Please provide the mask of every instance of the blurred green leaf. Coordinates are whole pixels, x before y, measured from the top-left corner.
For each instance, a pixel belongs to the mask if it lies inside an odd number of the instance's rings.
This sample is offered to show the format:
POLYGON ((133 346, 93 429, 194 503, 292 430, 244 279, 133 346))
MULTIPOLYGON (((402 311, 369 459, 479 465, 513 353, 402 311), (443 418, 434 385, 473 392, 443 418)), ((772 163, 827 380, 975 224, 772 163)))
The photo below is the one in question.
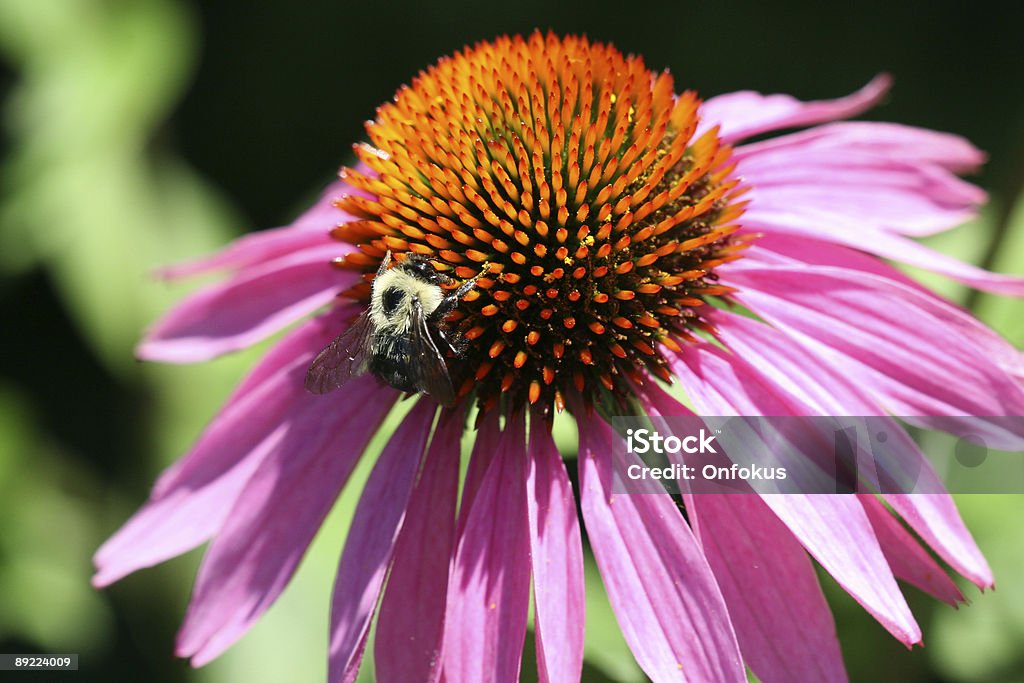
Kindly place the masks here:
POLYGON ((571 416, 564 412, 560 413, 556 413, 552 429, 552 436, 559 451, 564 457, 575 457, 577 453, 579 444, 577 423, 571 416))
POLYGON ((132 3, 89 0, 22 2, 0 2, 0 44, 21 77, 3 112, 15 151, 3 166, 3 194, 0 198, 0 268, 23 269, 38 262, 50 269, 68 308, 111 368, 130 369, 131 350, 141 330, 178 295, 165 286, 144 284, 155 266, 208 251, 226 241, 231 215, 195 175, 152 145, 160 125, 181 91, 194 54, 193 28, 179 4, 161 0, 132 3))
MULTIPOLYGON (((979 318, 991 326, 1019 348, 1024 344, 1024 300, 987 294, 982 294, 974 309, 979 318)), ((1018 199, 1011 213, 991 268, 996 271, 1024 276, 1024 199, 1018 199)))
MULTIPOLYGON (((1020 680, 1019 675, 1024 669, 1024 651, 1020 648, 1024 638, 1024 584, 1019 580, 1024 561, 1024 545, 1021 541, 1019 523, 1024 517, 1024 497, 1017 495, 962 495, 957 497, 958 506, 967 525, 988 559, 996 578, 997 590, 973 599, 969 606, 955 611, 947 610, 937 611, 928 633, 930 641, 927 649, 937 668, 953 680, 971 682, 1020 680)), ((976 589, 967 594, 977 596, 976 589)))
POLYGON ((83 577, 89 576, 91 552, 100 539, 97 518, 98 481, 69 454, 63 453, 43 434, 36 429, 33 417, 16 394, 0 385, 0 596, 0 638, 13 635, 56 651, 86 652, 95 650, 109 633, 111 616, 102 600, 83 577))
MULTIPOLYGON (((936 611, 930 633, 929 653, 937 669, 956 681, 1018 680, 1024 666, 1024 653, 1019 645, 1024 641, 1024 584, 1019 579, 1024 562, 1024 545, 1021 541, 1018 523, 1024 516, 1024 499, 1019 496, 987 495, 962 495, 955 497, 962 516, 993 569, 998 590, 974 599, 969 607, 952 612, 947 610, 936 611)), ((1019 348, 1024 343, 1024 300, 982 293, 977 300, 974 313, 1019 348)), ((998 272, 1024 274, 1020 255, 1024 253, 1024 201, 1018 199, 1001 234, 992 269, 998 272)))
POLYGON ((643 681, 647 680, 637 664, 624 639, 609 601, 593 556, 588 552, 585 558, 586 600, 586 618, 585 665, 601 672, 612 680, 627 683, 643 681))

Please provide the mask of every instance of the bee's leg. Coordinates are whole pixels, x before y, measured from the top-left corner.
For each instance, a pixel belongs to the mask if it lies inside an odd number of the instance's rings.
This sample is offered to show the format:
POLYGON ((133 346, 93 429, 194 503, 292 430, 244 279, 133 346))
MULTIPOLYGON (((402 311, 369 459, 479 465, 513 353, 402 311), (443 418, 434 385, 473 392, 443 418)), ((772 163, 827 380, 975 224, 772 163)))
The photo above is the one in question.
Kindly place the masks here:
POLYGON ((441 320, 447 316, 458 305, 459 301, 475 287, 477 280, 487 271, 483 271, 466 282, 453 292, 444 297, 444 298, 435 310, 428 316, 433 323, 441 320))
POLYGON ((456 333, 450 338, 446 339, 446 342, 453 351, 456 356, 461 356, 465 353, 468 343, 466 339, 461 335, 456 333))
POLYGON ((461 344, 459 343, 461 338, 457 335, 454 334, 450 335, 440 328, 436 328, 436 334, 444 343, 453 354, 457 356, 461 355, 463 349, 461 344))

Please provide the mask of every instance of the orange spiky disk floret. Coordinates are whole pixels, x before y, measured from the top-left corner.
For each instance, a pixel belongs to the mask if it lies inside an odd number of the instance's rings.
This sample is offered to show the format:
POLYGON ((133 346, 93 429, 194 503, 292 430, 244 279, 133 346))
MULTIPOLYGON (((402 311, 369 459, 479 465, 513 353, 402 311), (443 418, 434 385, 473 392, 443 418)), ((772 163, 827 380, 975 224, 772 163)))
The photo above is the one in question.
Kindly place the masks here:
MULTIPOLYGON (((355 146, 364 170, 342 169, 343 180, 374 198, 352 194, 336 204, 359 219, 339 226, 332 235, 359 247, 339 264, 372 276, 386 252, 429 254, 437 268, 460 281, 484 273, 450 320, 467 342, 464 356, 450 365, 456 387, 488 407, 504 392, 516 400, 562 407, 566 395, 579 391, 589 401, 597 391, 626 396, 629 381, 642 381, 642 367, 664 380, 671 377, 659 346, 677 350, 694 338, 690 331, 707 327, 701 315, 708 297, 727 296, 730 290, 715 283, 714 266, 739 257, 746 242, 730 239, 742 210, 727 148, 713 129, 696 138, 698 99, 692 91, 675 96, 670 74, 649 72, 641 59, 584 38, 534 35, 506 38, 477 44, 438 62, 398 91, 366 126, 371 143, 355 146)), ((366 284, 347 293, 359 299, 368 296, 366 284)))

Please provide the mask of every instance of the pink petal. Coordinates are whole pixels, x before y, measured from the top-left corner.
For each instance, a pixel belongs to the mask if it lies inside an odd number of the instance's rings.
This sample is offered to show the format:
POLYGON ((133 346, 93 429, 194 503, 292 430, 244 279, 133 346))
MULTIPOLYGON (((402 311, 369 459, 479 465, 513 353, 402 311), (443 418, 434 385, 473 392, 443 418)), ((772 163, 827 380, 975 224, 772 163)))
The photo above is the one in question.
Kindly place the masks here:
POLYGON ((1020 415, 1024 409, 1024 388, 986 348, 992 348, 992 341, 978 342, 986 337, 983 327, 955 308, 902 283, 869 274, 832 267, 778 265, 728 269, 728 282, 741 288, 737 298, 764 319, 785 330, 799 345, 838 367, 848 376, 857 376, 862 387, 879 397, 893 414, 915 416, 944 416, 944 428, 962 423, 991 443, 1008 447, 1019 446, 1022 435, 1013 433, 1005 421, 985 420, 985 416, 1020 415))
POLYGON ((751 157, 739 164, 738 171, 751 188, 746 218, 758 219, 764 211, 770 216, 781 212, 805 214, 812 219, 855 234, 864 229, 879 230, 917 236, 932 234, 957 226, 974 216, 976 206, 985 201, 985 193, 948 172, 932 165, 916 165, 889 159, 861 150, 791 150, 785 147, 783 152, 766 153, 751 157))
MULTIPOLYGON (((248 234, 236 240, 214 254, 195 260, 177 264, 162 269, 158 272, 163 278, 176 279, 222 269, 240 269, 285 256, 298 250, 332 243, 328 232, 339 224, 355 218, 332 205, 335 200, 353 190, 346 184, 336 180, 325 189, 316 204, 301 215, 289 226, 248 234)), ((334 242, 341 255, 352 247, 339 242, 334 242)))
POLYGON ((248 630, 283 590, 370 439, 394 401, 395 392, 369 375, 351 382, 336 393, 325 396, 306 395, 293 399, 295 419, 282 425, 281 441, 247 482, 203 560, 177 646, 178 656, 190 656, 197 667, 216 657, 248 630))
POLYGON ((855 121, 829 124, 751 144, 743 145, 735 149, 733 159, 744 162, 757 156, 799 151, 828 152, 839 157, 852 153, 868 153, 878 158, 912 165, 933 165, 957 173, 975 172, 984 162, 987 156, 962 136, 892 123, 855 121))
MULTIPOLYGON (((875 415, 881 412, 881 408, 852 386, 840 375, 826 365, 799 350, 795 351, 788 336, 773 327, 746 317, 724 311, 715 311, 712 317, 720 339, 729 350, 755 368, 762 382, 766 380, 770 391, 798 399, 792 414, 853 415, 875 415)), ((769 397, 768 406, 773 403, 769 397)))
MULTIPOLYGON (((920 641, 920 631, 898 587, 862 508, 854 497, 839 495, 765 495, 761 498, 827 571, 863 606, 898 639, 909 645, 920 641)), ((710 345, 691 346, 673 367, 701 415, 779 415, 808 414, 809 407, 762 373, 757 367, 735 355, 729 355, 710 345)))
MULTIPOLYGON (((244 402, 256 411, 276 406, 284 410, 289 408, 288 402, 249 398, 257 390, 262 398, 268 390, 260 388, 271 380, 276 380, 277 393, 286 388, 287 394, 281 399, 297 400, 306 396, 302 381, 296 381, 295 376, 303 375, 315 355, 347 327, 351 318, 360 310, 362 306, 343 306, 330 311, 299 326, 271 348, 248 375, 244 377, 225 402, 220 413, 226 416, 233 414, 234 404, 244 402), (289 371, 289 377, 279 377, 285 369, 289 371)), ((269 431, 284 422, 283 412, 270 414, 253 412, 219 425, 221 417, 215 417, 207 431, 217 439, 208 447, 200 448, 207 439, 207 432, 203 435, 193 452, 175 462, 160 475, 153 488, 153 497, 160 497, 176 486, 183 477, 190 476, 193 468, 211 470, 210 459, 223 456, 224 441, 230 440, 232 445, 245 442, 236 438, 242 429, 262 426, 269 431)))
POLYGON ((375 675, 380 683, 419 681, 426 683, 436 682, 441 674, 442 643, 451 558, 455 539, 455 510, 458 490, 460 442, 464 417, 460 411, 444 411, 437 426, 420 476, 409 503, 402 529, 395 546, 392 567, 380 609, 375 640, 375 675))
MULTIPOLYGON (((913 487, 906 490, 945 491, 917 446, 894 420, 884 416, 884 410, 844 376, 794 345, 785 334, 766 324, 724 311, 717 311, 710 319, 718 330, 718 338, 735 354, 756 368, 758 372, 788 398, 795 397, 800 403, 788 403, 794 414, 841 416, 872 416, 875 424, 891 436, 884 451, 862 446, 857 449, 858 466, 862 483, 877 490, 882 486, 890 487, 897 483, 913 487)), ((781 434, 791 442, 788 450, 775 454, 791 461, 790 473, 811 477, 817 466, 829 473, 836 463, 827 450, 834 442, 833 428, 820 423, 818 431, 812 423, 800 424, 791 422, 791 427, 781 434)), ((834 485, 835 480, 827 475, 817 480, 807 478, 805 492, 816 492, 815 486, 834 485)))
POLYGON ((713 97, 703 104, 700 110, 701 127, 697 134, 715 125, 721 125, 720 135, 724 141, 731 142, 762 133, 785 128, 800 127, 854 116, 877 104, 889 89, 892 80, 886 75, 879 75, 858 91, 846 97, 834 100, 803 102, 784 94, 765 95, 751 91, 741 91, 713 97))
MULTIPOLYGON (((356 189, 343 180, 336 180, 331 183, 323 190, 319 199, 316 204, 298 217, 291 225, 294 229, 316 231, 329 230, 341 223, 356 219, 355 217, 333 205, 336 201, 347 195, 355 195, 367 198, 373 198, 372 194, 356 189)), ((360 161, 355 167, 360 173, 370 176, 378 175, 360 161)))
MULTIPOLYGON (((856 377, 860 383, 864 376, 862 372, 843 372, 823 363, 799 348, 794 348, 788 337, 765 325, 740 316, 718 312, 714 318, 722 340, 740 357, 756 364, 763 376, 786 390, 786 397, 796 396, 801 402, 796 409, 832 415, 876 415, 880 410, 847 378, 856 377)), ((981 587, 992 585, 992 572, 963 523, 930 462, 898 424, 893 421, 885 430, 891 437, 883 459, 892 473, 914 473, 916 489, 926 493, 886 494, 885 498, 931 546, 958 571, 981 587)), ((755 415, 760 406, 746 406, 755 415)))
POLYGON ((898 236, 923 235, 955 226, 972 215, 972 208, 984 200, 984 193, 950 174, 950 170, 962 171, 977 166, 985 157, 965 140, 956 136, 891 124, 860 123, 827 126, 740 148, 736 153, 740 171, 753 188, 750 205, 743 219, 746 228, 829 240, 950 276, 978 288, 1018 296, 1024 293, 1024 278, 993 274, 898 236))
POLYGON ((676 505, 666 494, 629 495, 612 493, 612 433, 600 418, 580 414, 580 479, 583 512, 591 544, 613 608, 625 638, 643 671, 655 681, 747 681, 726 607, 711 570, 676 505))
POLYGON ((744 217, 744 226, 750 230, 806 237, 818 240, 830 241, 947 276, 979 289, 1010 296, 1024 296, 1024 278, 989 272, 934 250, 900 235, 866 226, 852 217, 841 218, 830 212, 810 208, 784 207, 761 207, 754 210, 753 205, 744 217))
MULTIPOLYGON (((791 533, 768 509, 755 494, 684 494, 684 501, 696 536, 722 590, 744 659, 761 681, 846 681, 846 675, 831 611, 821 591, 815 571, 806 553, 791 533)), ((662 430, 655 416, 690 415, 690 411, 652 382, 637 394, 658 430, 662 430)))
POLYGON ((895 580, 864 511, 854 496, 845 495, 771 495, 762 497, 764 501, 826 571, 896 638, 908 646, 921 643, 921 632, 895 580))
POLYGON ((464 532, 460 536, 449 583, 444 642, 444 675, 448 682, 482 683, 518 680, 528 617, 530 578, 530 551, 524 465, 526 457, 526 439, 523 414, 511 416, 502 436, 502 444, 486 473, 469 512, 464 532))
POLYGON ((994 587, 994 579, 990 567, 961 519, 952 497, 944 493, 929 494, 890 494, 883 497, 918 535, 950 565, 973 583, 983 589, 994 587))
POLYGON ((670 366, 683 384, 687 396, 693 401, 699 415, 784 415, 809 414, 813 412, 808 404, 800 400, 787 385, 779 385, 772 382, 739 357, 725 353, 711 344, 701 343, 687 348, 680 357, 669 357, 670 366))
POLYGON ((496 453, 502 440, 502 434, 499 424, 499 411, 494 410, 484 415, 474 440, 474 446, 463 483, 457 526, 458 534, 461 538, 475 496, 496 453))
POLYGON ((927 593, 954 606, 964 601, 964 596, 946 573, 919 544, 913 537, 873 495, 860 495, 859 497, 887 559, 896 576, 927 593))
POLYGON ((765 683, 797 681, 847 681, 832 614, 819 585, 816 573, 806 553, 791 533, 755 494, 696 494, 683 496, 702 547, 725 598, 744 658, 759 679, 765 683))
POLYGON ((762 266, 807 264, 817 266, 831 266, 870 273, 917 288, 921 291, 927 291, 889 263, 860 251, 831 242, 802 237, 775 233, 760 235, 749 249, 744 252, 744 259, 724 265, 715 271, 727 277, 731 270, 755 265, 762 266))
POLYGON ((376 606, 408 503, 436 413, 436 405, 430 400, 419 400, 416 406, 408 413, 382 453, 369 478, 360 499, 351 524, 338 570, 332 601, 329 680, 350 683, 356 679, 371 619, 376 606))
POLYGON ((202 361, 249 346, 267 337, 331 301, 336 294, 354 281, 356 274, 338 271, 329 264, 339 251, 333 244, 298 252, 251 268, 223 283, 214 284, 184 299, 152 328, 136 351, 141 359, 181 363, 202 361))
POLYGON ((537 411, 531 415, 530 438, 527 466, 527 495, 530 530, 530 557, 532 561, 535 611, 535 631, 539 682, 578 681, 581 675, 584 643, 585 603, 582 546, 575 499, 562 458, 551 437, 550 426, 537 411))
POLYGON ((856 250, 838 244, 802 237, 775 234, 760 236, 741 261, 721 266, 717 272, 727 280, 731 269, 747 267, 753 265, 784 265, 807 264, 817 266, 829 266, 870 273, 914 289, 920 294, 930 299, 943 310, 942 317, 948 322, 985 349, 984 355, 996 361, 999 366, 1019 380, 1024 379, 1024 355, 990 328, 981 323, 968 312, 955 304, 939 297, 884 261, 856 250))
POLYGON ((161 278, 173 280, 194 276, 216 270, 239 269, 254 267, 299 251, 320 246, 334 245, 339 257, 352 249, 351 245, 344 244, 333 240, 328 233, 329 227, 323 231, 301 231, 289 226, 247 234, 233 241, 224 248, 206 257, 161 268, 157 273, 161 278))
POLYGON ((96 586, 105 586, 140 568, 151 566, 194 548, 207 540, 219 529, 239 494, 252 474, 269 453, 280 447, 287 425, 299 419, 305 406, 302 377, 314 354, 342 329, 336 316, 326 316, 303 325, 281 341, 256 367, 226 404, 189 453, 174 464, 158 479, 150 499, 96 554, 95 561, 98 571, 93 580, 96 586))

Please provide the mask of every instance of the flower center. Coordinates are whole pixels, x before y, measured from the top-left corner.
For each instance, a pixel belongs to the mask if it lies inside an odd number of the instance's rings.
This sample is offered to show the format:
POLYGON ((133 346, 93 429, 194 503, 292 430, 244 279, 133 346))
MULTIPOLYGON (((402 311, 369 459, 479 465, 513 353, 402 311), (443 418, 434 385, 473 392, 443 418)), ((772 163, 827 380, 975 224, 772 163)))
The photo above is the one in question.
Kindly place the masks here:
MULTIPOLYGON (((526 39, 502 37, 444 58, 398 91, 366 126, 371 143, 355 146, 364 170, 342 169, 342 178, 364 193, 342 197, 336 204, 360 219, 339 226, 332 235, 359 248, 338 262, 340 267, 359 270, 369 281, 386 252, 428 254, 438 270, 462 281, 484 273, 447 322, 467 340, 464 354, 449 365, 459 396, 474 395, 486 409, 506 393, 512 401, 542 402, 561 408, 572 391, 591 402, 606 392, 621 398, 630 394, 629 381, 642 382, 646 370, 669 382, 670 375, 660 347, 676 350, 707 324, 701 316, 709 298, 728 295, 729 289, 716 283, 713 267, 739 257, 745 243, 733 235, 742 211, 737 180, 731 178, 730 151, 711 130, 696 138, 698 99, 692 91, 675 96, 670 74, 649 72, 640 57, 624 56, 612 46, 536 33, 526 39)), ((367 298, 369 287, 362 283, 347 294, 367 298)))

